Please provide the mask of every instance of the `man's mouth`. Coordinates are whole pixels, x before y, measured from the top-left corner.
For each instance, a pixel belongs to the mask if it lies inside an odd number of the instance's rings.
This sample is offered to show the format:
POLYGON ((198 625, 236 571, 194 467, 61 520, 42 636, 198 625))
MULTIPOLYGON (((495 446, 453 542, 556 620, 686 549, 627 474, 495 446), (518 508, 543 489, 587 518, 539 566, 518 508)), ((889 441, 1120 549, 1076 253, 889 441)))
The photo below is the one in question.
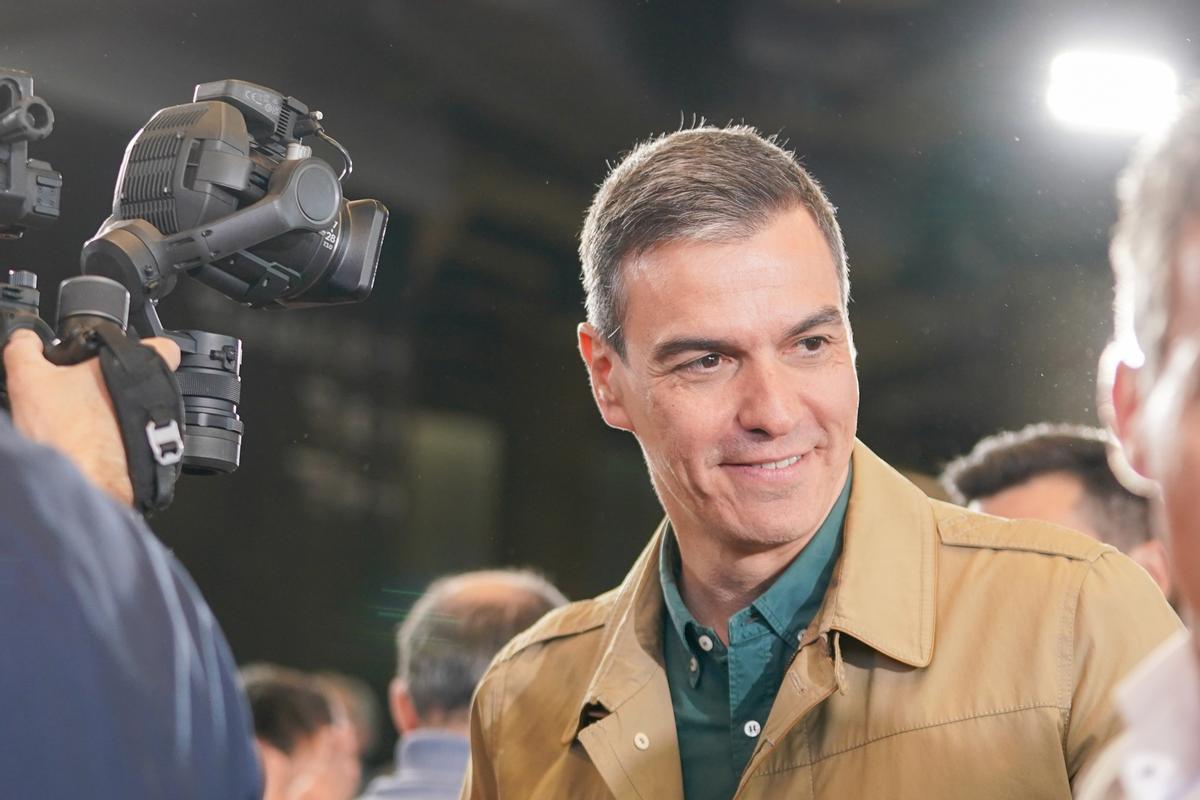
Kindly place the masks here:
POLYGON ((793 456, 775 461, 747 464, 745 466, 766 470, 775 470, 787 468, 801 460, 801 456, 793 456))
POLYGON ((737 468, 743 470, 766 473, 786 470, 799 462, 803 459, 803 455, 792 455, 780 459, 756 461, 733 461, 725 462, 724 466, 737 468))

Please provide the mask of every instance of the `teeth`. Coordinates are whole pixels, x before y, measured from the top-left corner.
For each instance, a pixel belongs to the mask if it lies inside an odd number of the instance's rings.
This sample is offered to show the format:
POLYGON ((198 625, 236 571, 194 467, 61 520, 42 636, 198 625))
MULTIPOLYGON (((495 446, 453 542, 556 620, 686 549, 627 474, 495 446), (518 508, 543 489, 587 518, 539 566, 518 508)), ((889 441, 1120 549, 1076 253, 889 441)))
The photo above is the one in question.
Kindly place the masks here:
POLYGON ((800 460, 800 456, 796 456, 774 462, 755 465, 758 468, 771 470, 782 469, 790 466, 796 463, 800 460))

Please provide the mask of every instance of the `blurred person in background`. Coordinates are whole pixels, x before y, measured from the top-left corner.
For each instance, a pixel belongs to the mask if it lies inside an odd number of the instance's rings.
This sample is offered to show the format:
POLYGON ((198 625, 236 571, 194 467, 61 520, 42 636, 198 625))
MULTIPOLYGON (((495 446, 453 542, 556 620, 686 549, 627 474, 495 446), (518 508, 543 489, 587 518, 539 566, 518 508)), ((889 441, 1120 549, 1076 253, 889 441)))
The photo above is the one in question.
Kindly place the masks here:
POLYGON ((333 671, 323 670, 314 674, 325 689, 328 696, 335 698, 343 707, 353 732, 354 746, 360 760, 365 761, 373 755, 379 741, 381 718, 380 705, 370 687, 365 681, 353 676, 333 671))
POLYGON ((241 681, 252 712, 255 736, 265 777, 264 800, 349 800, 357 792, 361 771, 347 719, 339 716, 321 684, 313 677, 302 672, 269 664, 252 664, 241 668, 241 681))
MULTIPOLYGON (((1169 126, 1146 139, 1119 182, 1120 214, 1111 252, 1116 283, 1116 336, 1103 355, 1100 371, 1101 407, 1122 446, 1113 453, 1114 470, 1131 488, 1161 501, 1176 586, 1194 618, 1200 607, 1200 95, 1192 95, 1169 126)), ((1182 631, 1153 653, 1115 692, 1127 729, 1086 779, 1079 796, 1087 800, 1124 797, 1142 800, 1200 797, 1200 667, 1195 638, 1182 631)))
MULTIPOLYGON (((134 495, 123 440, 97 357, 73 366, 54 366, 44 358, 42 341, 32 331, 18 330, 3 351, 10 417, 0 411, 0 797, 13 798, 119 800, 251 800, 261 796, 262 782, 254 750, 249 711, 239 689, 228 643, 191 577, 130 507, 134 495)), ((161 369, 175 369, 180 357, 178 346, 166 339, 143 340, 162 360, 161 369)))
POLYGON ((397 672, 389 688, 389 708, 400 739, 397 745, 394 772, 373 780, 362 800, 451 800, 459 796, 469 756, 469 714, 471 698, 481 676, 502 646, 550 611, 567 603, 560 590, 533 572, 516 570, 487 570, 447 576, 434 581, 413 606, 397 632, 397 672))
POLYGON ((1014 519, 1037 519, 1071 528, 1116 548, 1144 567, 1169 600, 1173 593, 1167 551, 1162 541, 1154 537, 1149 500, 1123 486, 1109 464, 1108 450, 1113 441, 1111 435, 1102 429, 1074 425, 1039 423, 1014 431, 1003 431, 980 440, 969 453, 949 463, 941 475, 942 483, 954 502, 987 514, 1014 519))

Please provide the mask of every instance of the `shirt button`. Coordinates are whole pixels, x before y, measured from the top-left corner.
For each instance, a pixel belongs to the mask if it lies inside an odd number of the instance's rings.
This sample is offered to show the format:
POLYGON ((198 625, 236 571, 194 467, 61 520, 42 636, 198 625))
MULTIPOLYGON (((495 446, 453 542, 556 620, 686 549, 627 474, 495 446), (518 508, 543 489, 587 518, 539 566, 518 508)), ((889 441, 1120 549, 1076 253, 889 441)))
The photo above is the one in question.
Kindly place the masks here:
POLYGON ((637 749, 642 750, 648 749, 650 742, 648 736, 642 732, 637 732, 634 737, 634 744, 637 749))
POLYGON ((748 737, 753 738, 757 737, 761 731, 761 726, 757 721, 751 720, 744 725, 744 732, 748 737))
POLYGON ((714 644, 711 638, 707 634, 698 636, 698 643, 703 651, 708 652, 713 649, 714 644))
POLYGON ((696 672, 698 669, 698 660, 694 657, 692 657, 689 662, 689 672, 696 672))

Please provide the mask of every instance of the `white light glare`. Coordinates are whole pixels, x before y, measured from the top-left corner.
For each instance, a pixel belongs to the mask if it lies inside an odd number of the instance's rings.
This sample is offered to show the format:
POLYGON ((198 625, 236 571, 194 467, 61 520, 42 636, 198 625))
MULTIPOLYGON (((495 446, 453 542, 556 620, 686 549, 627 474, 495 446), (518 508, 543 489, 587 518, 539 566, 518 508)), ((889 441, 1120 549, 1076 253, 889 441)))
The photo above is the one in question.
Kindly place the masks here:
POLYGON ((1047 101, 1051 112, 1065 123, 1095 130, 1125 133, 1144 133, 1168 121, 1178 105, 1178 80, 1173 70, 1161 60, 1142 56, 1091 51, 1074 51, 1061 54, 1052 61, 1047 101))

